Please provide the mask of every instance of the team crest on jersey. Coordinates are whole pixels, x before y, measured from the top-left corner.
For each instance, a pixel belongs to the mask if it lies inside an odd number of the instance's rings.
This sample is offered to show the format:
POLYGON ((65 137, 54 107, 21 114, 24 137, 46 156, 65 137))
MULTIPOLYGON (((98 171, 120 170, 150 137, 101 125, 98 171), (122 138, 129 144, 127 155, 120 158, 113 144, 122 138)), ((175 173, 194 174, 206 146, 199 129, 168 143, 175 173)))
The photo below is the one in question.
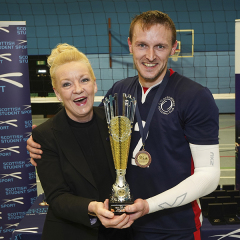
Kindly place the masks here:
POLYGON ((160 100, 160 102, 158 104, 158 108, 160 112, 166 115, 167 115, 174 111, 175 103, 174 99, 171 97, 168 96, 160 100))

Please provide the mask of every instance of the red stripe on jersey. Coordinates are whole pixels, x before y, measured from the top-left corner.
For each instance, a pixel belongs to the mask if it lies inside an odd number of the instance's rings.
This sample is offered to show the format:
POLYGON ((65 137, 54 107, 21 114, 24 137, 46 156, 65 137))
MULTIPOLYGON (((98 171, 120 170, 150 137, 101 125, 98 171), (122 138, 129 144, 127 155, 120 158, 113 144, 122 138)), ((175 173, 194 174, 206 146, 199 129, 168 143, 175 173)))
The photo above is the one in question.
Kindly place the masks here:
POLYGON ((169 72, 170 70, 170 76, 176 71, 173 71, 170 67, 169 72))
MULTIPOLYGON (((191 201, 193 211, 194 213, 194 217, 196 229, 199 230, 201 226, 200 218, 201 210, 196 200, 192 202, 191 201)), ((194 165, 193 158, 191 158, 191 175, 193 175, 194 171, 194 165)), ((195 240, 201 240, 201 238, 195 238, 195 240)))
POLYGON ((144 95, 148 89, 147 87, 143 87, 144 95))
POLYGON ((194 240, 201 240, 201 236, 200 229, 199 229, 195 232, 194 233, 194 240))
MULTIPOLYGON (((143 87, 144 95, 148 89, 147 87, 143 87)), ((170 67, 169 72, 170 70, 170 76, 176 71, 173 71, 170 67)))

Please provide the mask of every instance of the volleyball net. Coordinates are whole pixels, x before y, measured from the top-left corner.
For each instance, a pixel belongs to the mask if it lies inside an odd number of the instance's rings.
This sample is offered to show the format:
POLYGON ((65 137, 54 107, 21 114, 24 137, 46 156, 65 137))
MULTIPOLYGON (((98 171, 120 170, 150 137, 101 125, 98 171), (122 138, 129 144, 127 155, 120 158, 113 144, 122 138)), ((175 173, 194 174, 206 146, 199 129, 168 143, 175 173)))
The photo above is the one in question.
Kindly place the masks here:
POLYGON ((20 4, 22 9, 14 8, 20 17, 27 22, 30 79, 31 95, 38 97, 51 97, 53 93, 46 63, 47 56, 57 44, 66 42, 75 46, 89 57, 97 79, 98 89, 97 96, 104 96, 109 88, 117 81, 137 74, 127 43, 128 33, 131 20, 134 16, 144 11, 155 9, 165 12, 172 18, 176 26, 177 32, 178 47, 174 55, 169 58, 168 67, 181 74, 209 88, 213 94, 235 94, 235 75, 234 71, 235 65, 234 37, 235 31, 232 22, 240 11, 238 4, 228 4, 221 0, 217 7, 208 1, 194 1, 194 3, 187 1, 156 1, 152 0, 146 1, 139 0, 131 1, 78 1, 72 0, 63 2, 54 6, 48 3, 38 4, 38 12, 35 3, 30 3, 31 8, 24 8, 24 4, 20 4), (20 13, 23 8, 25 12, 20 13), (42 69, 46 71, 41 73, 42 69))

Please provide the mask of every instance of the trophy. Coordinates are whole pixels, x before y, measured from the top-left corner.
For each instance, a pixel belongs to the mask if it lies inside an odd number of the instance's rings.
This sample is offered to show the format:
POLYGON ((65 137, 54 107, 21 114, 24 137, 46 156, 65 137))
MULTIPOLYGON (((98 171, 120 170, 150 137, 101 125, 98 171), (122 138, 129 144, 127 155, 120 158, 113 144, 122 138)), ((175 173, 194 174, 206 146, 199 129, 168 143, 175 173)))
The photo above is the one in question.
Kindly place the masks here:
POLYGON ((116 180, 112 187, 112 191, 110 195, 109 204, 109 209, 117 215, 124 213, 124 208, 128 205, 133 204, 133 197, 131 196, 129 186, 125 179, 128 157, 129 150, 131 137, 131 131, 133 124, 134 117, 136 105, 136 100, 129 95, 123 94, 122 105, 122 115, 119 115, 118 102, 118 97, 116 93, 113 98, 112 94, 107 98, 104 99, 104 105, 107 122, 109 131, 111 148, 115 167, 116 171, 116 180))

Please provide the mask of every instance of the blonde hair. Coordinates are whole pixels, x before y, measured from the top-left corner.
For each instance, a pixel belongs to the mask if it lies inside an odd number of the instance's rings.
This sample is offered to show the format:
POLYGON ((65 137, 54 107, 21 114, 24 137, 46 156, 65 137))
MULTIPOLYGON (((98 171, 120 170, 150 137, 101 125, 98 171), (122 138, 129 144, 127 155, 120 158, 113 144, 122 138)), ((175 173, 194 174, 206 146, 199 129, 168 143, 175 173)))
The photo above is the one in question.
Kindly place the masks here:
POLYGON ((71 45, 64 43, 63 44, 59 44, 51 51, 51 55, 48 57, 47 62, 49 66, 50 70, 50 74, 53 88, 57 87, 56 86, 56 79, 55 74, 58 67, 66 63, 68 63, 73 61, 77 61, 82 62, 86 64, 90 72, 91 77, 95 80, 95 76, 93 70, 89 61, 85 54, 84 54, 78 50, 78 49, 71 45))

